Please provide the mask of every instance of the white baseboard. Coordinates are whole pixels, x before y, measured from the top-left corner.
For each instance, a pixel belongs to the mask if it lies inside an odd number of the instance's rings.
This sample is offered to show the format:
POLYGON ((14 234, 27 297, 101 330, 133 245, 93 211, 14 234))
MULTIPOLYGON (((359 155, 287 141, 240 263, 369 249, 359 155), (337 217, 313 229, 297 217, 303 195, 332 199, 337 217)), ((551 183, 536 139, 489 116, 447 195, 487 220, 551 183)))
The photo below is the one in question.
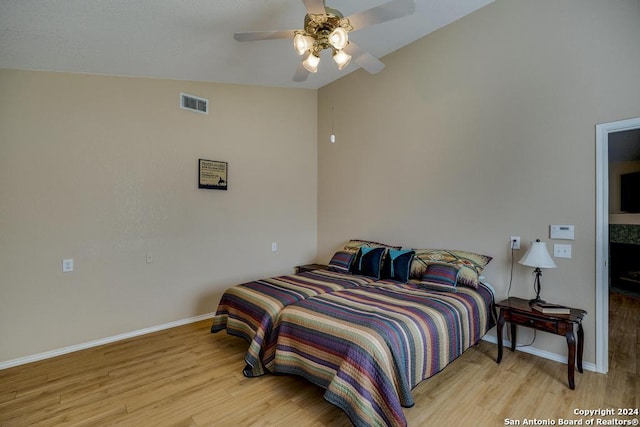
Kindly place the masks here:
MULTIPOLYGON (((528 347, 517 347, 516 350, 517 350, 547 359, 565 364, 568 362, 568 357, 538 349, 534 347, 526 346, 528 347)), ((590 371, 597 372, 595 363, 583 362, 583 369, 590 371)), ((482 339, 485 341, 497 344, 497 337, 488 335, 485 335, 482 339)), ((511 341, 507 340, 503 340, 503 349, 510 349, 511 345, 511 341)))
POLYGON ((147 334, 184 325, 207 319, 214 318, 215 312, 167 323, 121 334, 92 341, 45 352, 15 359, 3 362, 0 362, 0 370, 50 358, 90 348, 147 334))

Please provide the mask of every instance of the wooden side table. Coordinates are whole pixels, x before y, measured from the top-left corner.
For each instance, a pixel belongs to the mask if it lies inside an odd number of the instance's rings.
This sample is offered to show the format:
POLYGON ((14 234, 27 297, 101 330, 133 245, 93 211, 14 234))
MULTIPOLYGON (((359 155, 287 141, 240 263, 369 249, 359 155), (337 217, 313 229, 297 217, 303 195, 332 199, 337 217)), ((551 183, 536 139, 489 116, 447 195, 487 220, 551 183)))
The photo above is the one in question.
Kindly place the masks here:
POLYGON ((307 271, 318 270, 326 270, 328 269, 328 265, 320 264, 309 264, 305 265, 295 266, 295 273, 302 273, 307 271))
POLYGON ((583 373, 582 361, 584 342, 584 335, 582 325, 582 320, 587 313, 582 309, 570 308, 570 314, 545 314, 531 308, 528 300, 512 297, 495 304, 500 310, 497 326, 498 352, 497 363, 501 363, 503 352, 503 343, 502 332, 505 322, 509 322, 511 326, 511 351, 515 351, 516 345, 516 325, 524 326, 566 337, 568 348, 568 381, 570 389, 575 389, 574 374, 576 362, 576 333, 577 335, 577 365, 579 373, 583 373))

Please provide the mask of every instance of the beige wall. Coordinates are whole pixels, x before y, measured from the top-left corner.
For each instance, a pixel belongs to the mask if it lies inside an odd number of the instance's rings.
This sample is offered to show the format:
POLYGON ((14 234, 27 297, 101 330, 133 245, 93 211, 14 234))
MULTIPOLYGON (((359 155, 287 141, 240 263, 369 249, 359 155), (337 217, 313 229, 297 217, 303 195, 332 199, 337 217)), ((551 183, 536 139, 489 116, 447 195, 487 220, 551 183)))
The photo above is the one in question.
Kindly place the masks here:
MULTIPOLYGON (((516 261, 523 255, 530 241, 540 237, 552 249, 547 227, 551 224, 574 224, 573 259, 555 259, 558 268, 544 271, 542 296, 549 300, 587 309, 585 361, 595 363, 595 124, 640 116, 639 49, 640 2, 633 0, 606 2, 599 0, 498 0, 488 6, 382 59, 388 67, 375 77, 359 71, 319 90, 318 174, 318 261, 325 261, 349 238, 364 238, 412 247, 457 248, 475 251, 495 257, 486 270, 487 279, 497 288, 498 298, 506 298, 510 274, 509 235, 522 236, 523 249, 516 252, 516 261), (331 107, 334 106, 336 143, 329 144, 331 107)), ((531 269, 515 264, 511 296, 533 297, 531 269)), ((539 332, 534 346, 539 350, 566 355, 566 342, 560 338, 539 332)), ((518 342, 528 343, 533 335, 523 329, 518 342)))
MULTIPOLYGON (((324 262, 349 238, 367 238, 416 247, 442 247, 475 250, 495 257, 485 273, 503 298, 509 285, 509 235, 522 236, 521 257, 529 240, 540 238, 548 242, 548 224, 575 224, 572 260, 555 259, 559 267, 543 274, 543 297, 587 309, 585 361, 595 362, 595 124, 640 116, 639 56, 637 46, 640 3, 635 0, 615 0, 615 6, 599 0, 500 0, 383 59, 388 67, 375 77, 359 70, 317 92, 190 82, 0 70, 0 344, 0 362, 211 312, 224 289, 240 281, 290 271, 293 265, 315 260, 324 262), (229 192, 197 189, 197 158, 229 161, 229 192), (177 108, 180 91, 210 99, 211 113, 206 117, 177 108), (61 259, 75 258, 75 272, 61 274, 61 259), (329 144, 331 105, 335 110, 336 144, 329 144), (153 252, 154 264, 145 264, 146 252, 153 252), (279 253, 270 252, 272 241, 279 242, 279 253)), ((532 297, 530 270, 516 264, 511 295, 532 297)), ((540 333, 534 346, 560 355, 566 351, 563 340, 540 333)), ((519 341, 527 342, 531 336, 524 330, 519 341)))
POLYGON ((253 87, 177 81, 2 70, 0 80, 0 362, 183 319, 215 311, 219 296, 228 286, 257 277, 291 272, 294 265, 312 261, 316 254, 317 216, 316 91, 253 87), (229 191, 197 189, 197 165, 200 158, 229 162, 229 191), (180 91, 210 99, 210 114, 205 116, 178 108, 180 91), (74 258, 75 272, 61 273, 61 259, 74 258), (279 252, 271 253, 271 242, 278 242, 279 252), (153 264, 146 264, 146 252, 153 254, 153 264))

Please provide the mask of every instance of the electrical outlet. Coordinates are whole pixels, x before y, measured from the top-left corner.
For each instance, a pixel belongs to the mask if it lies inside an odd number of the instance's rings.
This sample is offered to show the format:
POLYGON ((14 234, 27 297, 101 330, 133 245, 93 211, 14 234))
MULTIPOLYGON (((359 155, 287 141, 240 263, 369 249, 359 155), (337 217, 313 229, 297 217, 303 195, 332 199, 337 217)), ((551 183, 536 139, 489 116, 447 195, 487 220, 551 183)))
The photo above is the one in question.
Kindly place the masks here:
POLYGON ((271 246, 271 250, 274 252, 277 252, 278 251, 278 247, 277 242, 273 242, 271 246))
POLYGON ((511 247, 512 249, 519 250, 520 248, 520 236, 510 236, 510 241, 511 247))
POLYGON ((73 259, 63 259, 62 264, 62 271, 65 272, 72 272, 74 268, 73 261, 73 259))
POLYGON ((153 263, 153 254, 151 252, 147 252, 146 257, 146 263, 153 263))

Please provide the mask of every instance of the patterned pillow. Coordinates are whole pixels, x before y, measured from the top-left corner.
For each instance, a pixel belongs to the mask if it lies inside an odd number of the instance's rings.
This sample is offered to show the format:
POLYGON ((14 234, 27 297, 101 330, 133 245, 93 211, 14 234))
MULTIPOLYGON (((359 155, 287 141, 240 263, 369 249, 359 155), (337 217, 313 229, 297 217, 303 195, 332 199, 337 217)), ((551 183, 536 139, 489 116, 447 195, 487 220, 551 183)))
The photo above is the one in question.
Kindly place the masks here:
POLYGON ((384 248, 371 248, 363 247, 359 250, 361 254, 359 258, 355 273, 366 276, 372 277, 376 279, 380 278, 381 269, 383 257, 388 249, 384 248))
POLYGON ((418 285, 420 288, 442 291, 457 292, 457 285, 460 268, 457 266, 450 264, 433 263, 428 265, 418 285))
POLYGON ((403 283, 407 283, 409 279, 409 273, 414 254, 414 250, 403 250, 389 249, 388 253, 383 262, 383 266, 381 276, 383 278, 388 278, 399 281, 403 283))
POLYGON ((346 273, 350 271, 351 266, 357 255, 359 251, 349 251, 344 250, 340 251, 337 251, 333 256, 328 265, 328 270, 337 272, 346 273))
POLYGON ((397 246, 389 245, 382 243, 364 240, 352 239, 344 246, 344 250, 356 249, 356 250, 362 247, 376 248, 380 247, 397 249, 401 249, 401 246, 397 246))
POLYGON ((488 256, 465 251, 455 250, 431 249, 415 249, 415 255, 411 267, 410 278, 420 280, 424 274, 429 264, 442 263, 451 264, 460 268, 458 279, 459 284, 478 289, 479 281, 478 277, 492 258, 488 256))

